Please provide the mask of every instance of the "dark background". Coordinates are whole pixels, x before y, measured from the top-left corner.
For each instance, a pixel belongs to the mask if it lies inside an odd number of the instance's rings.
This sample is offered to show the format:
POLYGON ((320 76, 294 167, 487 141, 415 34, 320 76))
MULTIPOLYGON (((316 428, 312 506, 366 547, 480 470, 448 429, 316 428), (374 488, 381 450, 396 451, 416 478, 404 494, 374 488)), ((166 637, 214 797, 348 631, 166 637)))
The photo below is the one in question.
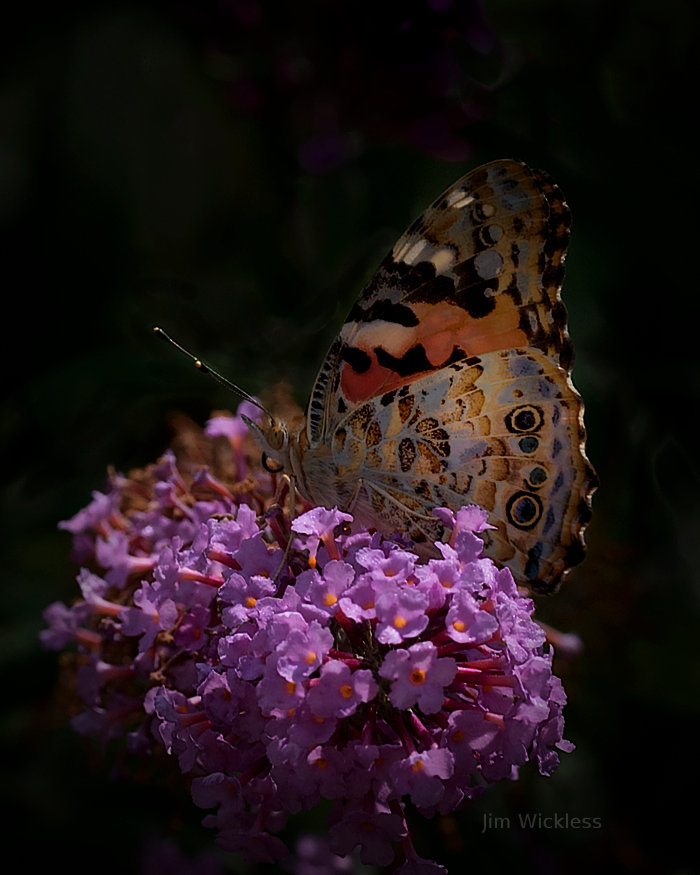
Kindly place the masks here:
MULTIPOLYGON (((577 358, 573 376, 586 401, 590 456, 600 476, 586 562, 555 598, 539 604, 539 615, 585 639, 584 654, 556 665, 568 691, 567 736, 578 746, 551 779, 526 770, 521 782, 496 787, 454 820, 426 822, 419 833, 422 850, 457 872, 517 866, 520 872, 696 872, 700 580, 694 551, 698 540, 698 323, 697 20, 692 1, 506 0, 374 3, 313 0, 283 5, 262 0, 176 3, 61 3, 47 9, 21 4, 0 35, 0 205, 5 362, 1 425, 3 439, 2 720, 5 849, 18 852, 25 872, 56 862, 80 872, 139 872, 155 837, 178 836, 188 856, 214 843, 174 775, 128 774, 118 752, 101 752, 72 733, 55 695, 59 659, 37 645, 45 604, 76 595, 68 535, 55 529, 102 487, 108 463, 122 470, 154 460, 169 440, 168 412, 182 409, 199 421, 232 399, 152 337, 151 326, 159 323, 251 392, 261 392, 285 378, 302 406, 323 353, 361 286, 398 235, 441 190, 467 170, 493 158, 517 157, 551 172, 566 193, 575 218, 564 292, 577 358), (481 835, 482 818, 539 813, 601 818, 601 829, 493 830, 481 835)), ((232 858, 229 872, 257 871, 232 858)))

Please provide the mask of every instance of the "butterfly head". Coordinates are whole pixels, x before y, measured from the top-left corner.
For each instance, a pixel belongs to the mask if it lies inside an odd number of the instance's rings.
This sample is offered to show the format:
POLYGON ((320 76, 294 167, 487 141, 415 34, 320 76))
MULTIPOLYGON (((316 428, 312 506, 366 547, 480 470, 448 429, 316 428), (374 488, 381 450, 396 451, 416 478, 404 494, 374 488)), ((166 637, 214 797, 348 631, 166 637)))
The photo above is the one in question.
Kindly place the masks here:
POLYGON ((245 415, 240 415, 250 430, 263 453, 263 465, 270 471, 291 470, 290 462, 289 433, 285 424, 268 415, 262 425, 257 423, 245 415))

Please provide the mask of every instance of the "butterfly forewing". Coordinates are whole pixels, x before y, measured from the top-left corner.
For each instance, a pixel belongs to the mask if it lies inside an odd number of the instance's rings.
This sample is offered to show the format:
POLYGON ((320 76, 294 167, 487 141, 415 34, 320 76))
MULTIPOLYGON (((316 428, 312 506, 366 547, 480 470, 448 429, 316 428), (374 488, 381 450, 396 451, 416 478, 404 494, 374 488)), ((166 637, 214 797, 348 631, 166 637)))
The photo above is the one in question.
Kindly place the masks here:
POLYGON ((565 251, 569 241, 570 213, 559 190, 543 173, 536 173, 518 161, 504 160, 490 163, 466 175, 439 197, 397 242, 355 304, 321 368, 310 400, 307 429, 310 443, 321 442, 347 408, 463 358, 494 350, 534 346, 568 370, 572 356, 566 328, 566 313, 559 296, 565 251))

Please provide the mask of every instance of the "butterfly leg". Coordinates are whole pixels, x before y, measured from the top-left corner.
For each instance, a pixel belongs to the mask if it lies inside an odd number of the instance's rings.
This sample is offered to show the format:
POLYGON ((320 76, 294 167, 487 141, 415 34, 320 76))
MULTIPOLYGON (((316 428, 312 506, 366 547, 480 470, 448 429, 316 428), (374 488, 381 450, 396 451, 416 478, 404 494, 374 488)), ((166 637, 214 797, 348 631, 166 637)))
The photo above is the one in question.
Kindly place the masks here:
POLYGON ((265 520, 277 542, 279 546, 284 548, 283 556, 280 564, 273 576, 274 581, 278 578, 287 560, 291 538, 290 522, 293 515, 293 505, 290 505, 289 521, 285 518, 284 505, 284 500, 287 493, 292 494, 288 475, 283 475, 275 485, 272 502, 264 513, 265 520))
POLYGON ((366 488, 365 480, 363 478, 359 478, 356 483, 349 500, 346 505, 342 510, 355 516, 357 516, 358 503, 361 492, 366 488))
POLYGON ((383 488, 375 482, 359 479, 353 491, 347 510, 362 522, 365 516, 363 509, 371 508, 371 522, 387 536, 401 531, 415 542, 433 541, 442 534, 442 526, 437 518, 430 513, 425 512, 415 505, 415 498, 406 493, 405 500, 394 492, 383 488))
POLYGON ((284 551, 280 563, 273 576, 272 580, 277 580, 283 569, 288 563, 292 542, 291 524, 296 517, 296 501, 297 493, 294 475, 283 474, 275 492, 275 500, 268 513, 268 519, 280 546, 284 543, 284 551), (285 491, 289 496, 289 527, 284 526, 283 504, 285 496, 285 491), (272 516, 271 512, 279 513, 282 525, 272 516))

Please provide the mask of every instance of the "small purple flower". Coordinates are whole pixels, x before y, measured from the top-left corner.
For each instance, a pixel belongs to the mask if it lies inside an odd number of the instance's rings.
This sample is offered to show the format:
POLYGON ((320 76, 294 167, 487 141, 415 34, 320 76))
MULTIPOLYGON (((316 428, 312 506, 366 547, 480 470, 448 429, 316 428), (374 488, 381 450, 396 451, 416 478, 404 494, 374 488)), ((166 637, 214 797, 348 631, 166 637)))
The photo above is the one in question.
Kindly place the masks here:
POLYGON ((270 551, 260 537, 249 537, 242 541, 235 552, 235 558, 241 574, 248 576, 255 576, 269 579, 273 577, 279 568, 281 557, 281 551, 270 551))
POLYGON ((252 651, 252 638, 250 632, 245 630, 222 637, 218 642, 217 649, 222 664, 229 667, 235 667, 237 673, 244 681, 255 681, 262 676, 265 665, 265 651, 259 654, 252 651))
POLYGON ((371 864, 385 866, 390 864, 394 856, 394 844, 401 840, 406 833, 405 821, 398 815, 387 811, 375 810, 368 810, 364 805, 348 804, 339 809, 336 815, 337 821, 331 828, 329 835, 331 849, 342 856, 347 855, 358 847, 361 861, 366 865, 371 864))
POLYGON ((430 808, 438 804, 445 791, 445 782, 451 778, 454 771, 454 759, 450 751, 443 748, 434 748, 421 752, 416 751, 396 763, 393 770, 396 792, 400 795, 409 795, 416 806, 420 808, 430 808))
POLYGON ((85 601, 77 603, 70 608, 60 602, 53 603, 44 610, 43 616, 49 628, 40 631, 40 639, 46 648, 57 650, 62 649, 74 641, 80 641, 85 645, 91 645, 98 648, 102 642, 102 636, 86 628, 92 614, 92 607, 85 601))
POLYGON ((357 707, 374 699, 379 689, 371 671, 363 669, 352 672, 348 665, 338 660, 328 662, 322 667, 318 682, 310 689, 307 699, 309 707, 313 713, 321 717, 331 717, 346 718, 356 711, 357 707))
POLYGON ((341 525, 352 521, 352 515, 340 511, 336 508, 329 510, 323 507, 317 507, 304 514, 293 521, 292 528, 296 533, 324 538, 328 536, 333 536, 336 528, 341 525))
POLYGON ((76 690, 86 703, 98 704, 100 691, 108 682, 132 677, 135 673, 135 665, 115 665, 93 656, 89 661, 78 668, 76 678, 76 690))
MULTIPOLYGON (((248 433, 248 428, 243 420, 237 417, 227 416, 215 416, 208 420, 205 426, 204 432, 207 436, 212 438, 222 436, 227 438, 234 444, 242 441, 248 433)), ((258 419, 254 417, 247 414, 250 418, 258 419)), ((257 408, 252 408, 258 413, 257 408)))
POLYGON ((304 750, 308 750, 311 746, 326 743, 332 738, 338 727, 338 719, 332 715, 324 717, 318 715, 313 712, 306 701, 295 711, 293 721, 289 728, 289 740, 304 750))
POLYGON ((456 661, 450 657, 438 659, 438 651, 434 644, 427 641, 415 644, 408 648, 390 651, 386 656, 379 672, 380 676, 391 681, 390 700, 395 707, 402 709, 417 705, 426 715, 438 712, 442 706, 445 694, 445 688, 454 678, 457 668, 456 661))
POLYGON ((316 507, 296 519, 292 523, 292 530, 299 535, 306 536, 306 542, 310 550, 310 555, 315 558, 318 545, 313 543, 315 539, 320 539, 324 546, 330 559, 340 560, 340 554, 335 539, 335 530, 352 521, 352 515, 339 511, 337 507, 330 510, 323 507, 316 507))
POLYGON ((498 629, 498 622, 495 616, 487 610, 481 610, 481 605, 468 591, 461 589, 455 593, 451 600, 445 623, 447 632, 454 641, 464 644, 475 644, 487 642, 498 629))
POLYGON ((157 562, 157 556, 151 553, 144 555, 133 555, 133 546, 124 532, 114 532, 106 539, 98 539, 95 545, 95 557, 97 561, 103 568, 108 569, 105 575, 105 581, 111 586, 122 589, 127 585, 129 578, 133 575, 147 575, 155 566, 157 562))
POLYGON ((207 629, 211 622, 211 613, 210 608, 195 604, 181 616, 174 632, 174 641, 177 646, 189 651, 195 651, 207 646, 207 629))
POLYGON ((349 563, 338 560, 328 560, 320 573, 317 569, 310 569, 303 572, 296 579, 296 589, 302 597, 329 615, 333 615, 337 609, 338 603, 343 594, 355 579, 355 569, 349 563))
POLYGON ((339 607, 347 617, 358 623, 364 620, 372 620, 376 618, 376 592, 373 580, 363 574, 360 579, 346 590, 339 602, 339 607))
POLYGON ((110 491, 105 494, 95 490, 92 494, 92 501, 69 520, 59 523, 59 528, 70 532, 75 535, 86 532, 92 532, 107 535, 115 526, 124 524, 120 511, 121 495, 116 483, 112 482, 110 491))
POLYGON ((489 529, 496 528, 488 523, 488 515, 483 509, 475 505, 469 505, 461 508, 455 512, 449 508, 443 507, 433 509, 434 516, 438 517, 445 525, 452 529, 455 535, 462 531, 477 533, 489 529))
POLYGON ((201 808, 210 808, 221 805, 220 813, 225 812, 227 816, 237 816, 246 807, 240 782, 236 777, 215 772, 204 776, 194 778, 191 785, 191 792, 194 803, 201 808))
POLYGON ((263 713, 267 716, 284 716, 294 712, 299 707, 303 700, 306 692, 304 686, 293 681, 285 679, 278 671, 274 662, 270 659, 266 666, 265 673, 258 685, 258 702, 263 713))
POLYGON ((364 548, 357 551, 356 561, 367 570, 367 575, 376 585, 378 590, 388 585, 403 583, 411 577, 418 559, 417 555, 408 551, 400 549, 389 549, 388 554, 382 549, 364 548))
POLYGON ((141 652, 149 649, 153 644, 156 636, 159 632, 172 629, 178 618, 178 607, 172 599, 160 595, 157 587, 152 584, 143 583, 133 596, 134 607, 127 607, 123 609, 122 620, 122 633, 127 636, 141 636, 139 647, 141 652))
POLYGON ((208 534, 207 545, 207 554, 212 561, 217 561, 230 568, 239 568, 239 563, 235 557, 243 542, 260 534, 260 530, 257 523, 255 511, 246 504, 242 504, 237 507, 235 519, 211 519, 207 521, 208 534))
POLYGON ((399 588, 391 587, 377 596, 375 610, 378 623, 376 631, 377 640, 383 644, 399 644, 408 639, 416 638, 427 627, 429 620, 427 612, 428 602, 427 595, 413 587, 405 587, 399 588))
MULTIPOLYGON (((219 596, 222 601, 245 609, 253 607, 259 599, 274 594, 276 588, 274 583, 269 577, 262 575, 243 575, 237 572, 225 574, 226 581, 220 589, 219 596)), ((235 612, 231 617, 246 617, 245 610, 235 612)))
MULTIPOLYGON (((222 436, 229 440, 233 457, 235 472, 238 480, 244 480, 248 472, 244 449, 244 443, 249 432, 244 416, 256 423, 262 419, 263 411, 257 404, 250 401, 243 401, 238 408, 235 416, 225 415, 214 416, 206 422, 204 434, 213 439, 222 436)), ((230 495, 227 489, 225 492, 217 489, 217 484, 214 477, 213 481, 208 479, 207 485, 223 495, 230 495)))
POLYGON ((82 568, 78 574, 77 581, 83 598, 88 604, 95 605, 101 604, 105 601, 104 597, 108 589, 108 584, 103 578, 91 572, 87 568, 82 568))
POLYGON ((300 760, 297 765, 299 783, 307 788, 307 792, 315 793, 318 799, 331 799, 342 798, 345 794, 345 780, 344 767, 346 762, 342 752, 333 745, 327 744, 317 744, 309 750, 300 760))
POLYGON ((297 629, 290 631, 289 636, 276 647, 277 663, 277 672, 288 681, 301 682, 315 672, 321 665, 333 643, 333 636, 329 629, 322 628, 317 621, 313 621, 306 629, 297 629))

